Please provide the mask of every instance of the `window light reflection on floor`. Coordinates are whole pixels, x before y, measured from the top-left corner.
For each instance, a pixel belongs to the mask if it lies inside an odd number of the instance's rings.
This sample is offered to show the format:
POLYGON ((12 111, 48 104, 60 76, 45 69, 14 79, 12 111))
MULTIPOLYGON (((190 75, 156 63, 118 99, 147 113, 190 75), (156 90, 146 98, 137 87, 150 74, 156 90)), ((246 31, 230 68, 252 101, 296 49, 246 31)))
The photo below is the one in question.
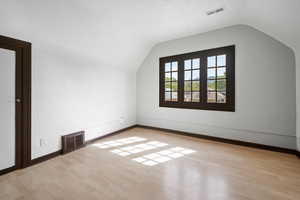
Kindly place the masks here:
POLYGON ((139 157, 132 159, 132 160, 147 166, 152 166, 157 165, 157 164, 166 162, 170 160, 182 157, 188 154, 194 153, 197 151, 193 151, 195 150, 179 147, 174 147, 176 148, 172 148, 154 153, 149 154, 139 157))
POLYGON ((149 142, 136 145, 128 146, 125 147, 112 150, 110 151, 113 153, 117 154, 121 156, 130 156, 128 155, 139 153, 148 150, 156 149, 157 148, 166 146, 169 144, 165 143, 156 141, 153 141, 149 142))
POLYGON ((93 146, 103 149, 119 146, 120 146, 133 143, 137 142, 141 142, 147 140, 147 139, 140 137, 127 137, 129 138, 125 138, 111 141, 109 141, 101 143, 94 144, 91 146, 93 146))

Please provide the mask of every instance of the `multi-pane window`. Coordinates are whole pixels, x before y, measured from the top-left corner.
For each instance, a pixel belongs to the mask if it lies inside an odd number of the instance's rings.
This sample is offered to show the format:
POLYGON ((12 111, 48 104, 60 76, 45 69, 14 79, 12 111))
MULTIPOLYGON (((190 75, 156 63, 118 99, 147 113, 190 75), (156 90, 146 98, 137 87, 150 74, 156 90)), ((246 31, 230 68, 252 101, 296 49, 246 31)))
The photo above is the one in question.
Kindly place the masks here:
POLYGON ((199 102, 200 100, 200 58, 193 58, 195 59, 190 59, 184 60, 184 101, 187 102, 199 102))
POLYGON ((207 57, 207 102, 210 103, 226 103, 226 55, 219 55, 217 56, 211 56, 207 57))
POLYGON ((160 106, 167 107, 188 108, 212 110, 234 111, 235 99, 235 76, 234 72, 235 64, 235 46, 230 46, 213 49, 160 58, 160 106))
POLYGON ((178 99, 178 62, 174 61, 176 62, 171 62, 165 63, 165 85, 165 101, 177 101, 178 99))

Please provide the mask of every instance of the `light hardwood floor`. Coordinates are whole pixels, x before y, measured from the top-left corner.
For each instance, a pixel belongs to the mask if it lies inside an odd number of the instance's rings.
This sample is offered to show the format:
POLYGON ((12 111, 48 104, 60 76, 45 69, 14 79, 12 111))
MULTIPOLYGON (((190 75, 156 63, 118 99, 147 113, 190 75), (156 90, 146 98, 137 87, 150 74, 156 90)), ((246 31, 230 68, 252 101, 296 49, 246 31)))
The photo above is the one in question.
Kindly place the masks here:
POLYGON ((292 155, 215 142, 182 136, 160 131, 140 128, 134 128, 117 135, 98 141, 97 143, 131 137, 141 137, 147 140, 121 146, 102 149, 94 145, 90 145, 77 151, 22 170, 17 171, 0 177, 0 200, 62 200, 162 200, 166 199, 171 200, 233 200, 237 199, 250 200, 283 200, 300 200, 300 159, 292 155), (131 159, 145 155, 180 146, 197 151, 153 166, 147 166, 131 159), (134 145, 142 144, 151 141, 157 141, 169 144, 166 146, 126 156, 121 156, 110 151, 112 150, 134 145))

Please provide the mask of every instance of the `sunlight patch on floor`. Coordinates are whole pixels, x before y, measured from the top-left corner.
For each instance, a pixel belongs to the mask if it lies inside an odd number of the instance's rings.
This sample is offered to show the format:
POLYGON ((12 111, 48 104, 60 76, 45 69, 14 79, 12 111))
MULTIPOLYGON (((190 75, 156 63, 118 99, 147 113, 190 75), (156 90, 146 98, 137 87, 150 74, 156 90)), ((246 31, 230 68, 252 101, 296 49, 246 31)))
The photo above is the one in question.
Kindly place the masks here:
POLYGON ((94 144, 91 146, 93 146, 103 149, 119 146, 120 146, 133 143, 138 142, 146 141, 147 139, 140 137, 130 137, 126 138, 115 140, 105 142, 101 143, 94 144))
POLYGON ((153 141, 145 143, 136 145, 128 146, 125 147, 112 150, 110 151, 113 153, 117 154, 121 156, 130 156, 128 155, 139 153, 148 150, 157 149, 155 148, 163 147, 168 145, 167 143, 163 143, 158 141, 153 141))
POLYGON ((132 159, 132 160, 147 166, 152 166, 157 165, 157 164, 166 162, 173 159, 179 158, 192 153, 194 153, 197 151, 193 151, 195 150, 179 147, 174 147, 176 148, 172 148, 154 153, 149 154, 139 157, 132 159))

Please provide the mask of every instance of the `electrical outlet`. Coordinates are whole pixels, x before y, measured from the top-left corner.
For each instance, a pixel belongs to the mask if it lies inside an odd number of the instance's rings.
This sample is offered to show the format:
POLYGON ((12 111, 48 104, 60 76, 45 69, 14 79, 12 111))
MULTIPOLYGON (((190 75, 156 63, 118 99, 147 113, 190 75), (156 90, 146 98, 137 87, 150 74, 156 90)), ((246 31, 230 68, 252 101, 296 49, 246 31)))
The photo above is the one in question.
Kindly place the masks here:
POLYGON ((120 117, 120 122, 121 124, 124 123, 125 120, 124 117, 120 117))
POLYGON ((46 143, 44 139, 42 138, 40 138, 40 147, 42 147, 46 145, 46 143))

